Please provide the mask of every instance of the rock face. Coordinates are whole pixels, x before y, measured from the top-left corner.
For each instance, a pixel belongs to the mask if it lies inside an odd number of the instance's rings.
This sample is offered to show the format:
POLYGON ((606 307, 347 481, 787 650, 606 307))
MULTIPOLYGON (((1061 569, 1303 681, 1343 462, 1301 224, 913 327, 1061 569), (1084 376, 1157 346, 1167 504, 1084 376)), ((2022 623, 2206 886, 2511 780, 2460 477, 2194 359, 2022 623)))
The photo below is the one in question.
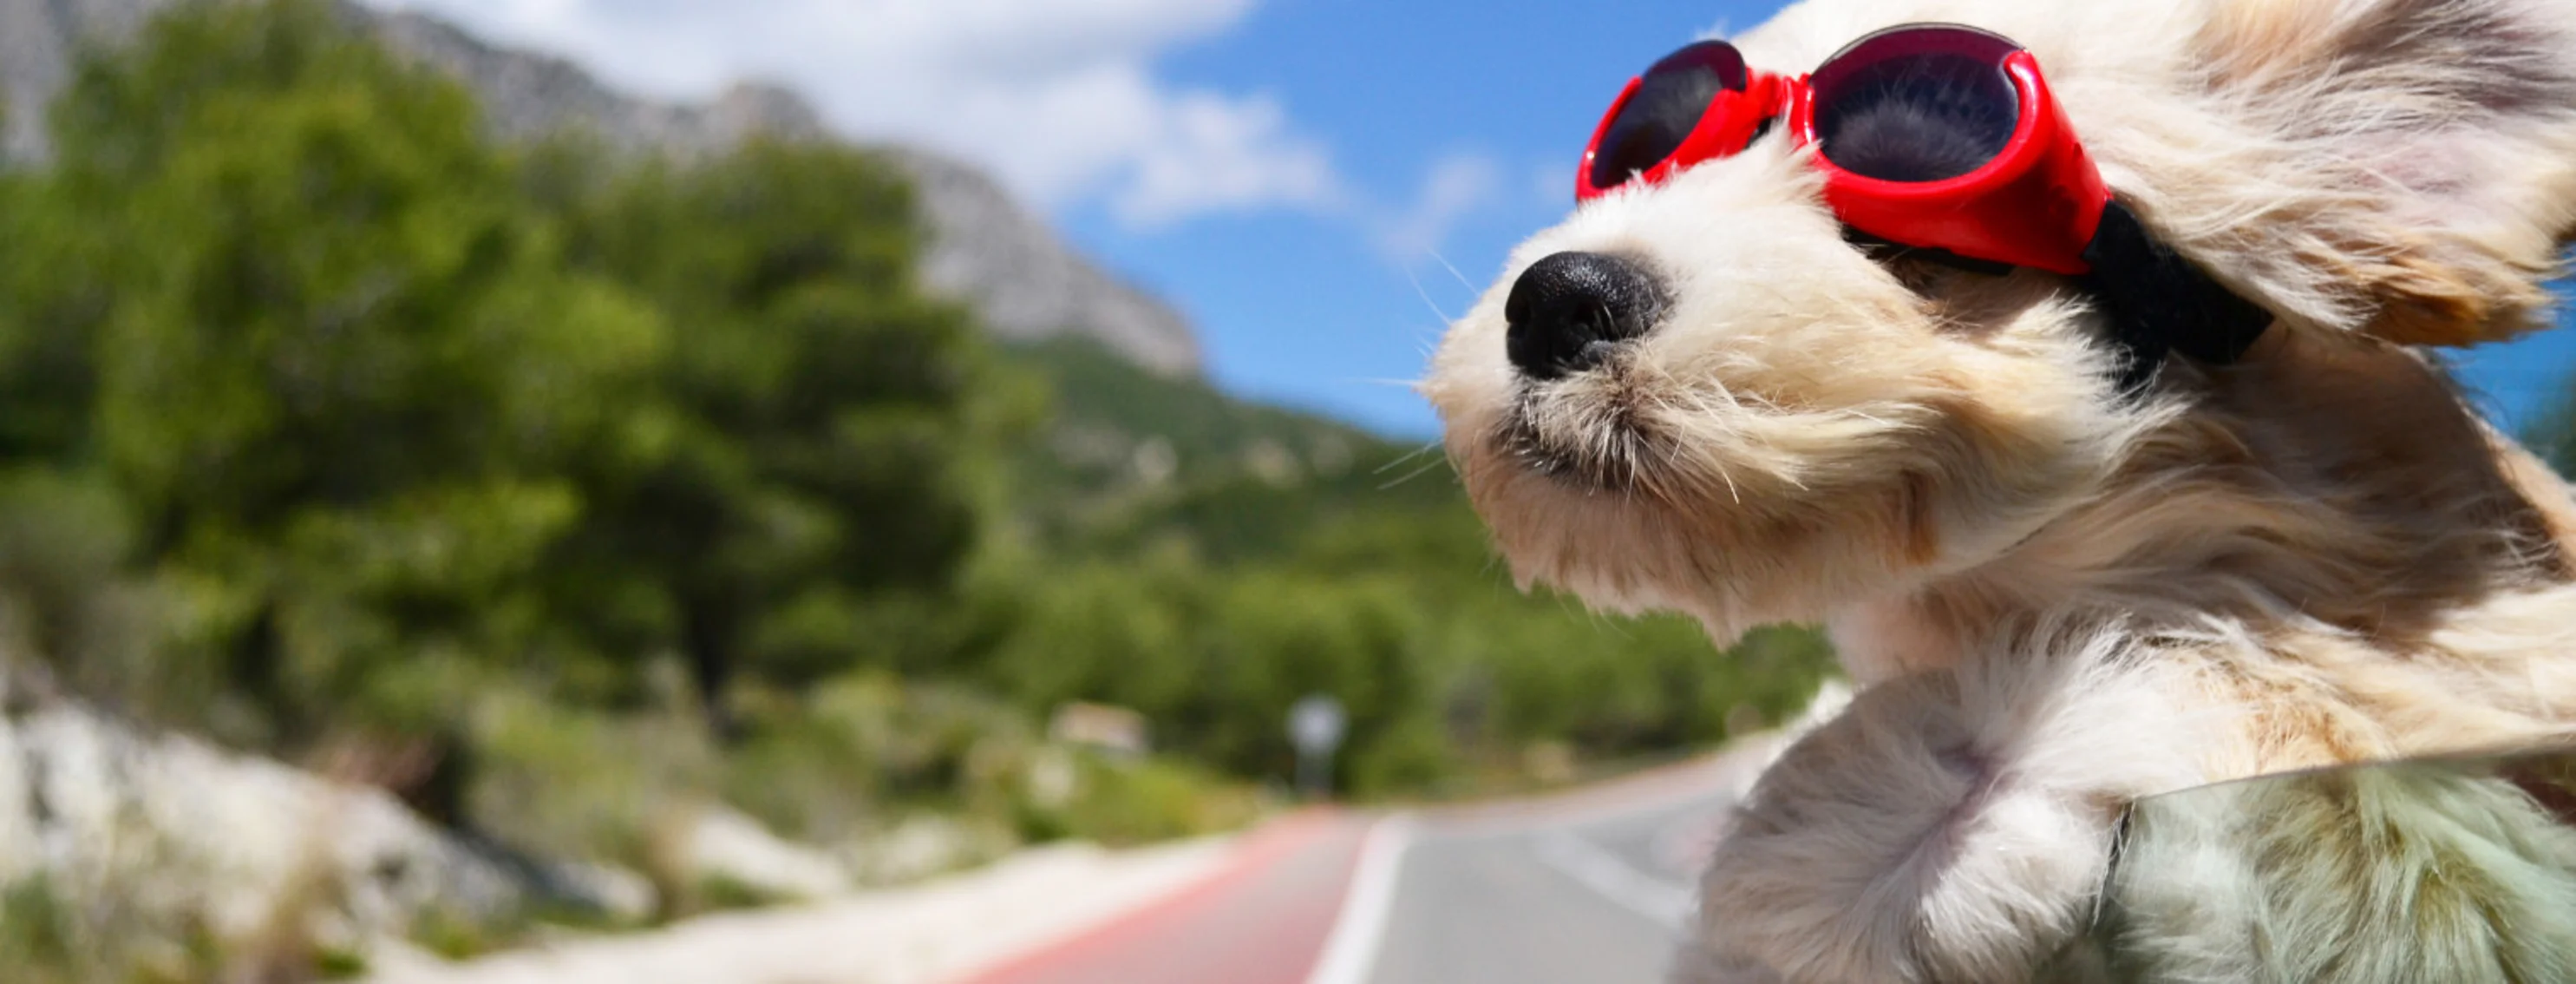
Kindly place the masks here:
POLYGON ((1179 314, 1160 301, 1114 280, 1063 247, 1040 220, 1023 209, 990 177, 963 164, 916 151, 886 147, 888 156, 909 171, 935 238, 922 272, 926 285, 948 297, 970 298, 983 322, 1000 337, 1030 341, 1068 333, 1090 337, 1146 367, 1171 376, 1196 374, 1200 357, 1194 335, 1179 314))
POLYGON ((636 908, 642 888, 601 872, 535 870, 459 840, 422 820, 381 790, 327 780, 269 760, 231 754, 183 736, 152 736, 74 701, 11 694, 9 677, 0 673, 0 886, 40 876, 85 898, 117 900, 143 922, 198 919, 221 938, 239 938, 292 911, 319 935, 353 941, 400 931, 431 910, 467 919, 497 919, 538 898, 618 910, 636 908))
POLYGON ((83 45, 129 36, 167 0, 0 0, 0 94, 7 97, 0 109, 0 152, 15 160, 42 152, 44 140, 44 107, 67 80, 83 45))
MULTIPOLYGON (((921 275, 930 291, 966 303, 996 336, 1020 342, 1071 334, 1095 339, 1136 363, 1167 375, 1194 375, 1201 360, 1197 342, 1185 320, 1166 304, 1116 279, 1073 251, 989 177, 961 163, 909 148, 871 146, 912 175, 932 238, 921 275)), ((345 12, 400 51, 457 76, 478 93, 497 133, 522 137, 578 127, 625 151, 689 156, 727 147, 757 133, 793 139, 833 139, 815 110, 791 93, 769 86, 741 84, 707 105, 675 105, 636 98, 609 90, 575 66, 560 59, 488 45, 442 22, 414 14, 386 14, 343 2, 345 12)), ((0 130, 0 154, 21 160, 44 154, 43 108, 65 85, 81 45, 121 43, 163 7, 200 0, 0 0, 0 94, 6 97, 6 126, 0 130)))
MULTIPOLYGON (((767 86, 739 85, 708 105, 675 105, 634 98, 609 90, 576 66, 561 59, 491 46, 444 22, 414 13, 381 14, 353 5, 343 5, 357 21, 372 28, 391 48, 446 72, 474 88, 493 127, 505 137, 527 137, 571 129, 584 130, 625 151, 689 156, 721 150, 752 136, 763 134, 790 139, 827 139, 824 128, 813 110, 793 94, 767 86)), ((140 0, 159 4, 189 0, 140 0)))

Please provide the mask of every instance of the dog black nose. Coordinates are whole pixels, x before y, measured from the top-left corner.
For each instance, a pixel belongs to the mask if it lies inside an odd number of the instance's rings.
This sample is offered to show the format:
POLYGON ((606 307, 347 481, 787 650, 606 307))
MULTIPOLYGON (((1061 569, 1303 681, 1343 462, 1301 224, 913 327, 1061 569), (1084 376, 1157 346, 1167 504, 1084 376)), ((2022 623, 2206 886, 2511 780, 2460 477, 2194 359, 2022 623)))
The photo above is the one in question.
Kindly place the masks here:
POLYGON ((1585 252, 1559 252, 1534 263, 1516 281, 1506 301, 1508 359, 1525 375, 1540 380, 1554 379, 1598 365, 1618 342, 1644 335, 1652 329, 1665 308, 1665 294, 1656 277, 1635 262, 1611 255, 1585 252))

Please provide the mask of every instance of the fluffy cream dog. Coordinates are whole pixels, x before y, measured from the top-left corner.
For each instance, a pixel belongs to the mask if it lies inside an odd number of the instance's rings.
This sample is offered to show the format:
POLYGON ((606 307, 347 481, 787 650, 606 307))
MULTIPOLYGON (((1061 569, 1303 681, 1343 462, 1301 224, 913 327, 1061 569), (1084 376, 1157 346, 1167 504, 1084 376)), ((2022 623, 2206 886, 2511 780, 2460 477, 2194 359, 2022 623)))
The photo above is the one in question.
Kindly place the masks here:
POLYGON ((2476 419, 2421 345, 2493 340, 2546 325, 2544 281, 2576 223, 2576 2, 2534 0, 1808 0, 1733 41, 1756 67, 1797 74, 1869 31, 1906 22, 1961 22, 2005 35, 2032 50, 2111 187, 2160 238, 2278 319, 2252 353, 2227 367, 2170 358, 2142 397, 2124 394, 2100 306, 2070 278, 2021 268, 2000 276, 1872 255, 1847 243, 1808 152, 1772 133, 1742 151, 1593 201, 1520 247, 1494 289, 1449 332, 1424 388, 1444 417, 1449 452, 1519 578, 1568 589, 1605 610, 1689 612, 1722 643, 1765 621, 1825 622, 1862 696, 1787 754, 1739 813, 1706 879, 1700 931, 1679 972, 1686 981, 2005 981, 2105 973, 2187 980, 2576 980, 2576 844, 2521 792, 2498 783, 2328 782, 2245 794, 2280 801, 2137 841, 2168 872, 2205 871, 2261 905, 2139 886, 2123 902, 2133 945, 2094 951, 2120 817, 2140 797, 2203 783, 2308 768, 2559 740, 2576 722, 2576 506, 2559 478, 2476 419), (1654 284, 1651 329, 1592 352, 1573 372, 1533 374, 1510 357, 1508 297, 1525 270, 1564 252, 1617 256, 1654 284))

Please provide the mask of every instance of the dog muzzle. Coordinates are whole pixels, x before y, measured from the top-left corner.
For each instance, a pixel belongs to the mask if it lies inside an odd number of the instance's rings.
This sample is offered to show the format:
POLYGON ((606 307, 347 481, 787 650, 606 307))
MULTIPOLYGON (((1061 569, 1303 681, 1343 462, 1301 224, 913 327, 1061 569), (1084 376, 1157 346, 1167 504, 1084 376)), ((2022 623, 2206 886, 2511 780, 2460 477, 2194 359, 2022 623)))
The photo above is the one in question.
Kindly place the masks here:
POLYGON ((1788 77, 1751 68, 1733 45, 1707 40, 1681 48, 1630 82, 1597 127, 1576 178, 1577 199, 1586 202, 1633 183, 1656 184, 1699 162, 1734 155, 1777 128, 1796 146, 1816 148, 1811 160, 1824 171, 1826 201, 1858 242, 1890 245, 1974 268, 2029 267, 2075 277, 2098 297, 2126 354, 2122 387, 2142 391, 2170 352, 2220 366, 2240 359, 2272 322, 2269 312, 2231 291, 2155 237, 2111 192, 2048 88, 2035 55, 2007 38, 1956 24, 1915 24, 1879 31, 1850 44, 1804 76, 1788 77))

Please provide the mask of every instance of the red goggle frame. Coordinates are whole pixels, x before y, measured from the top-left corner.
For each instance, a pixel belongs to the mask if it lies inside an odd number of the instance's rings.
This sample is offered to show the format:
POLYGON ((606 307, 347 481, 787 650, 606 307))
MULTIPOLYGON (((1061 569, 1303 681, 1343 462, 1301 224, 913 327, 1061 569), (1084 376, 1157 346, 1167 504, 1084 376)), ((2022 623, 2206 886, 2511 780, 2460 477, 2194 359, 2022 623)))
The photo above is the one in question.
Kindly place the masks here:
POLYGON ((1699 162, 1734 155, 1777 125, 1796 146, 1815 146, 1814 162, 1826 172, 1825 198, 1845 225, 1889 242, 2072 275, 2092 272, 2086 255, 2113 197, 2047 86, 2035 56, 2008 38, 1958 25, 1905 25, 1871 34, 1837 52, 1808 76, 1788 77, 1748 68, 1731 44, 1703 41, 1676 51, 1628 85, 1597 126, 1577 176, 1577 198, 1588 201, 1635 181, 1658 183, 1699 162))

